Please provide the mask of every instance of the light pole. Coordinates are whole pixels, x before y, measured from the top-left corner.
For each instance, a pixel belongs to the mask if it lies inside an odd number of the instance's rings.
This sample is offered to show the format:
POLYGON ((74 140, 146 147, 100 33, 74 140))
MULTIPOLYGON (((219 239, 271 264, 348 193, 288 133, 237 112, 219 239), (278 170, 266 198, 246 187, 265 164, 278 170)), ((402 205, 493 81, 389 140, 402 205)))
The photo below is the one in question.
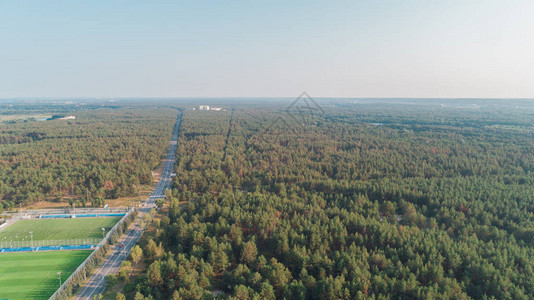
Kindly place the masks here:
POLYGON ((61 287, 61 272, 56 273, 58 274, 59 282, 59 287, 61 287))
POLYGON ((105 228, 101 228, 102 230, 103 238, 105 238, 105 228))
POLYGON ((34 247, 33 244, 33 231, 28 232, 30 233, 31 237, 31 244, 32 252, 34 250, 33 247, 34 247))

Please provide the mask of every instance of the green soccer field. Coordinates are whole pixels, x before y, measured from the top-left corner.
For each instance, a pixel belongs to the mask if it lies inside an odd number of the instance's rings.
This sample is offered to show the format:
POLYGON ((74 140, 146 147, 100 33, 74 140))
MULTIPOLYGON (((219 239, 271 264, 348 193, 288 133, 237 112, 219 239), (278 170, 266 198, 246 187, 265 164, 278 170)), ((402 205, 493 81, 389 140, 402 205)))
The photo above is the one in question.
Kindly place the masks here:
POLYGON ((76 250, 74 251, 27 252, 21 253, 0 253, 0 299, 47 299, 56 291, 59 286, 58 272, 61 272, 61 278, 64 280, 69 277, 72 273, 87 257, 92 252, 85 250, 76 250))
POLYGON ((0 232, 0 242, 19 241, 30 241, 30 236, 29 232, 33 232, 33 241, 46 240, 77 239, 86 238, 102 238, 102 228, 105 228, 106 234, 122 217, 103 217, 101 218, 91 218, 59 219, 43 219, 21 220, 8 227, 0 232))

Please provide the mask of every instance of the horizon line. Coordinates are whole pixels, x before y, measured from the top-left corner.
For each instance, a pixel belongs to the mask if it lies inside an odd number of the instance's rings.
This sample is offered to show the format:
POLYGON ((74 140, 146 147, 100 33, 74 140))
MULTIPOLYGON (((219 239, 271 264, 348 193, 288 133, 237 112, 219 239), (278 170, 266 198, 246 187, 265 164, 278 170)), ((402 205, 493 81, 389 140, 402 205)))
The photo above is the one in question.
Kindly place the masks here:
MULTIPOLYGON (((79 100, 83 99, 102 100, 120 100, 143 99, 293 99, 299 96, 122 96, 118 97, 114 96, 37 96, 17 96, 15 97, 0 97, 0 101, 5 100, 51 100, 55 99, 60 100, 79 100)), ((477 99, 498 100, 534 100, 534 97, 397 97, 389 97, 385 96, 377 97, 353 96, 311 96, 311 98, 318 99, 410 99, 425 100, 423 99, 434 100, 442 99, 451 100, 477 99)))

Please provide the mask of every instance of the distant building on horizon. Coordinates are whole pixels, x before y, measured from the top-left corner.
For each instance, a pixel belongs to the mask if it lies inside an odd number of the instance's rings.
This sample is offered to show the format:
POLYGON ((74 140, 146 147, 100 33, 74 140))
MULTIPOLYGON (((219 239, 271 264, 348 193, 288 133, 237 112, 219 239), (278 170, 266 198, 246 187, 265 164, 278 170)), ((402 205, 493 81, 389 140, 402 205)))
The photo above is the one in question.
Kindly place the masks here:
MULTIPOLYGON (((210 107, 209 105, 200 105, 199 108, 199 110, 216 111, 226 111, 226 110, 220 107, 212 107, 214 106, 210 107)), ((195 110, 195 108, 192 109, 195 110)))

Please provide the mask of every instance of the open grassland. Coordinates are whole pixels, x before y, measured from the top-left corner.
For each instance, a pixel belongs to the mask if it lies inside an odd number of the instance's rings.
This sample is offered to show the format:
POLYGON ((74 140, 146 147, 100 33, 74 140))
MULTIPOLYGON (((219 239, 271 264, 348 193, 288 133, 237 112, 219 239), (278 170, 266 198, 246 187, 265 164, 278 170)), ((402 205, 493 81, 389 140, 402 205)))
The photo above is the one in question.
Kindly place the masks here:
POLYGON ((102 238, 102 228, 105 228, 106 233, 119 221, 121 217, 103 217, 101 218, 86 218, 64 219, 45 219, 21 220, 1 231, 0 232, 0 241, 9 242, 10 240, 17 241, 26 241, 30 240, 30 236, 29 232, 33 232, 33 241, 46 240, 75 239, 88 238, 102 238))
POLYGON ((0 114, 0 122, 8 121, 21 120, 35 119, 37 120, 42 119, 46 119, 52 117, 52 115, 48 114, 10 114, 8 115, 4 114, 0 114))
POLYGON ((0 254, 0 299, 47 299, 56 291, 59 286, 58 272, 61 272, 61 276, 62 280, 67 279, 72 273, 86 258, 92 251, 62 251, 40 252, 8 253, 4 253, 0 254))

